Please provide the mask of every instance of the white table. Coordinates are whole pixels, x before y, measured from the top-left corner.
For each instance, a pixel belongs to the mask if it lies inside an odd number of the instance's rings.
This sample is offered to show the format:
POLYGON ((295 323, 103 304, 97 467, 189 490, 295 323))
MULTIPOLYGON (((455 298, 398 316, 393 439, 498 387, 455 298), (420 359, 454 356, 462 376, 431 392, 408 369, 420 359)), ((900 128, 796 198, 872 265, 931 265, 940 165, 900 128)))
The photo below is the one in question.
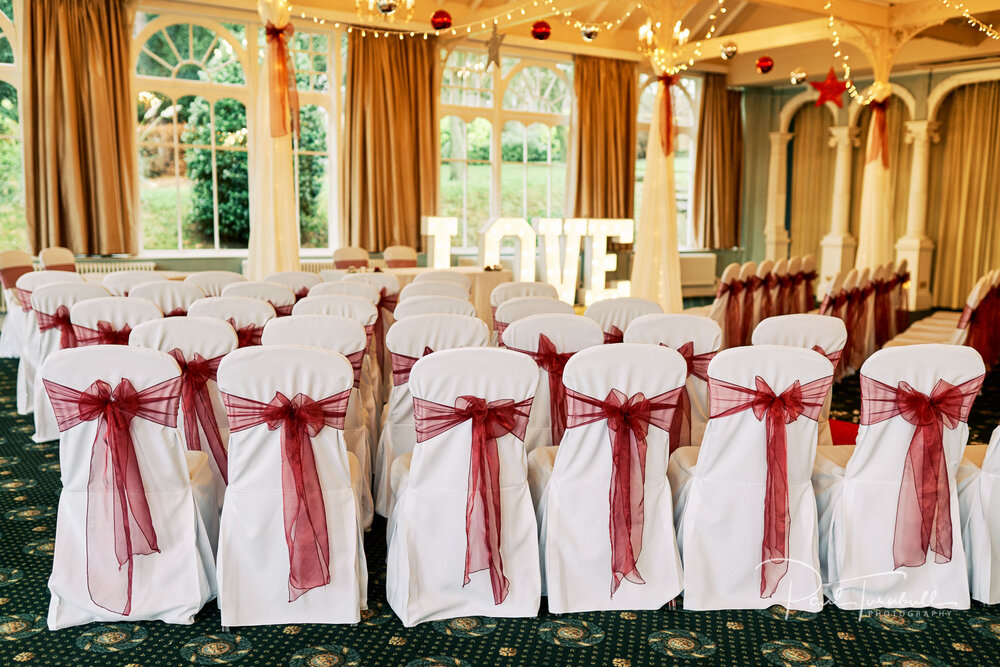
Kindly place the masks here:
MULTIPOLYGON (((486 322, 491 331, 493 327, 492 309, 490 302, 490 294, 495 287, 504 282, 509 282, 513 280, 512 272, 506 269, 495 271, 487 271, 480 267, 452 267, 447 270, 461 273, 469 277, 471 284, 471 300, 475 307, 479 318, 486 322)), ((401 287, 413 281, 418 274, 430 271, 443 270, 427 267, 418 267, 414 268, 400 268, 384 269, 385 272, 396 276, 399 281, 401 287)))

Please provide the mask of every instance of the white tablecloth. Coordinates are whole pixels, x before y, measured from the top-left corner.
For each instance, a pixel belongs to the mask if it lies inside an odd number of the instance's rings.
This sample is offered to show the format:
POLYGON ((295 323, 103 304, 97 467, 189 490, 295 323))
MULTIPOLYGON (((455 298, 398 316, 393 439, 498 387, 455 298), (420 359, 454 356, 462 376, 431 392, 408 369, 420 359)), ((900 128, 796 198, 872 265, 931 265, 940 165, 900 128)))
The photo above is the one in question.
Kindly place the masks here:
MULTIPOLYGON (((498 271, 486 271, 480 267, 453 267, 447 270, 459 272, 468 276, 471 281, 471 300, 475 307, 480 318, 485 321, 491 330, 493 326, 492 311, 490 303, 490 294, 495 287, 504 282, 509 282, 513 280, 512 272, 506 269, 498 271)), ((425 267, 417 268, 403 268, 385 269, 385 272, 395 275, 398 279, 401 287, 413 281, 417 274, 429 271, 440 270, 425 267)))

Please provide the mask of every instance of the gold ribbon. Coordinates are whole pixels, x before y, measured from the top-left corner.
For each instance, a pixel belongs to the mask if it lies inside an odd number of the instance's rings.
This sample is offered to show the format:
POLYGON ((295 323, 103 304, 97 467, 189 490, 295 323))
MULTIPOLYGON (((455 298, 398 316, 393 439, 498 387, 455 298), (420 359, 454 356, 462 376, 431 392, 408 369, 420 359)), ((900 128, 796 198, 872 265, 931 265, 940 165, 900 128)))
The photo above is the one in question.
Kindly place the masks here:
POLYGON ((271 137, 286 136, 290 127, 297 137, 300 133, 299 104, 295 71, 288 44, 294 33, 294 26, 290 23, 279 29, 270 20, 266 26, 266 39, 268 46, 271 137))

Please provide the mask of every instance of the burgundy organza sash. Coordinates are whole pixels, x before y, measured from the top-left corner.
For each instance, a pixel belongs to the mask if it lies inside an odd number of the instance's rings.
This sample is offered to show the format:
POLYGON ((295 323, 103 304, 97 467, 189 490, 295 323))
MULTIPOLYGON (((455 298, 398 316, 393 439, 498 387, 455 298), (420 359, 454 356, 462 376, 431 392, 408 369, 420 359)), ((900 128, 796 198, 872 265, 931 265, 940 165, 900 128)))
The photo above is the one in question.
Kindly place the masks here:
POLYGON ((164 317, 179 317, 186 316, 187 312, 186 308, 182 307, 177 307, 172 310, 168 312, 164 313, 164 317))
POLYGON ((70 309, 65 305, 59 305, 54 314, 50 314, 35 310, 39 333, 54 329, 58 329, 60 333, 60 349, 66 349, 73 348, 77 346, 75 331, 70 319, 70 309))
POLYGON ((616 326, 612 325, 609 331, 604 332, 604 344, 615 344, 624 342, 624 332, 616 326))
MULTIPOLYGON (((502 338, 503 334, 508 327, 509 323, 497 320, 494 315, 494 329, 498 336, 498 343, 500 347, 505 347, 504 343, 502 338)), ((607 340, 607 335, 605 335, 605 340, 607 340)))
POLYGON ((77 268, 74 262, 65 264, 45 265, 43 270, 52 271, 77 272, 77 268))
MULTIPOLYGON (((681 446, 689 446, 691 442, 691 402, 686 383, 681 394, 679 410, 675 410, 669 429, 669 449, 671 453, 681 446)), ((716 351, 695 355, 693 341, 688 341, 675 350, 683 356, 687 365, 687 378, 693 377, 708 382, 708 365, 718 352, 716 351)), ((670 347, 665 345, 661 343, 665 347, 670 347)))
POLYGON ((893 286, 891 281, 877 280, 874 284, 874 301, 873 314, 875 342, 879 349, 891 338, 890 331, 890 318, 895 316, 891 311, 891 294, 893 286))
POLYGON ((728 292, 729 296, 726 306, 724 324, 724 338, 726 347, 736 347, 742 344, 742 337, 741 296, 745 285, 738 280, 733 280, 723 292, 728 292))
POLYGON ((910 274, 908 273, 897 274, 896 279, 898 294, 898 306, 896 312, 896 334, 901 333, 907 329, 909 324, 909 309, 907 303, 907 297, 905 289, 905 285, 910 282, 910 274))
POLYGON ((502 526, 500 476, 500 461, 497 440, 510 433, 523 442, 528 422, 532 399, 516 402, 511 399, 488 402, 475 396, 460 396, 453 407, 414 397, 414 418, 417 442, 422 443, 472 419, 471 455, 466 507, 465 529, 467 542, 463 585, 468 584, 472 573, 489 569, 495 605, 499 605, 506 599, 509 589, 509 580, 504 576, 501 549, 502 526))
POLYGON ((415 268, 417 265, 417 260, 413 259, 394 259, 390 260, 386 260, 386 264, 387 268, 415 268))
POLYGON ((845 290, 841 290, 835 295, 830 295, 829 293, 825 296, 820 308, 819 315, 834 316, 846 319, 843 309, 848 302, 848 294, 845 290))
POLYGON ((393 313, 398 303, 398 294, 388 294, 385 287, 382 287, 379 292, 379 302, 376 304, 378 313, 374 326, 374 333, 377 357, 380 369, 384 369, 386 347, 385 346, 385 335, 386 331, 385 314, 389 314, 393 313))
POLYGON ((793 283, 794 279, 791 275, 777 275, 778 291, 776 302, 776 314, 781 315, 792 313, 791 307, 793 283))
POLYGON ((758 292, 763 285, 763 280, 755 276, 750 276, 747 280, 744 285, 741 319, 741 339, 740 344, 749 345, 753 327, 754 301, 758 292))
POLYGON ((644 490, 648 431, 651 425, 668 432, 684 388, 678 388, 648 399, 641 392, 629 397, 617 389, 612 389, 605 399, 597 399, 567 388, 567 427, 572 429, 606 419, 611 445, 612 468, 609 495, 610 506, 609 531, 611 546, 611 597, 617 591, 623 578, 635 584, 645 584, 636 563, 641 553, 644 523, 644 490))
POLYGON ((368 260, 364 259, 353 259, 351 260, 334 260, 334 265, 336 269, 340 270, 356 268, 368 268, 368 260))
POLYGON ((802 312, 802 308, 803 302, 801 289, 805 280, 805 274, 801 271, 790 275, 791 284, 788 301, 789 313, 792 314, 802 312))
POLYGON ((32 310, 31 298, 32 292, 18 287, 14 287, 13 291, 16 295, 21 307, 24 312, 28 312, 32 310))
POLYGON ((343 431, 351 389, 317 401, 300 393, 290 400, 278 391, 268 404, 230 394, 223 394, 232 433, 266 424, 268 430, 281 430, 281 469, 284 530, 289 557, 289 576, 288 580, 289 602, 293 602, 309 590, 329 584, 331 580, 329 540, 324 499, 311 441, 326 426, 343 431))
POLYGON ((940 379, 929 396, 916 390, 906 382, 899 382, 895 388, 861 374, 862 403, 860 424, 865 425, 877 424, 899 415, 915 429, 906 453, 898 500, 893 543, 894 570, 902 566, 915 567, 925 564, 929 550, 935 552, 935 563, 950 562, 952 555, 951 499, 946 457, 943 444, 944 428, 955 429, 959 423, 966 423, 975 398, 985 377, 979 376, 957 386, 940 379))
POLYGON ((237 335, 239 348, 261 345, 261 340, 264 327, 251 324, 241 328, 237 327, 235 319, 229 317, 227 321, 234 329, 237 335))
POLYGON ((419 359, 432 353, 433 351, 429 346, 425 346, 423 353, 421 357, 413 357, 397 353, 390 352, 392 366, 393 386, 399 386, 408 383, 410 374, 412 368, 419 359))
POLYGON ((803 273, 804 287, 804 312, 810 312, 815 305, 815 281, 818 277, 818 273, 814 270, 803 273))
POLYGON ((26 265, 24 266, 14 266, 0 269, 0 282, 4 289, 12 290, 15 289, 17 280, 24 275, 34 271, 33 266, 26 265))
POLYGON ((295 293, 296 302, 308 296, 310 290, 310 286, 303 286, 298 289, 295 293))
POLYGON ((228 485, 228 472, 227 453, 223 443, 207 383, 216 380, 219 365, 225 354, 207 359, 196 353, 188 361, 180 349, 174 348, 169 353, 177 362, 181 370, 182 385, 180 406, 183 417, 183 430, 187 448, 192 451, 204 451, 201 435, 203 431, 208 447, 208 451, 215 461, 224 482, 228 485))
POLYGON ((575 352, 560 353, 553 342, 543 334, 539 334, 537 350, 528 350, 512 348, 507 348, 524 354, 534 359, 539 368, 547 372, 549 392, 551 445, 555 446, 559 445, 566 427, 567 411, 565 389, 563 382, 564 367, 575 352))
POLYGON ((99 320, 96 329, 74 324, 73 329, 78 347, 97 345, 128 345, 131 328, 128 324, 117 330, 112 324, 103 320, 99 320))
POLYGON ((293 301, 293 303, 282 305, 276 305, 272 303, 276 314, 276 316, 282 317, 291 315, 295 304, 293 301))
POLYGON ((837 350, 827 353, 822 346, 814 345, 812 349, 825 357, 830 361, 834 368, 835 373, 842 358, 844 350, 842 349, 837 350))
POLYGON ((775 315, 776 306, 774 290, 778 285, 777 276, 773 273, 768 273, 763 280, 763 288, 761 306, 761 321, 775 315))
POLYGON ((834 377, 830 375, 802 385, 798 380, 778 396, 760 375, 755 378, 755 388, 749 388, 711 378, 709 384, 712 419, 730 416, 750 409, 758 421, 765 421, 767 470, 766 474, 764 506, 764 531, 761 556, 761 598, 771 598, 788 569, 788 535, 790 523, 787 468, 787 426, 801 417, 817 421, 834 377))
POLYGON ((94 604, 113 613, 129 616, 131 612, 134 556, 159 552, 156 534, 130 430, 132 419, 139 418, 168 427, 175 427, 182 378, 175 377, 138 392, 127 378, 113 388, 102 379, 95 382, 82 392, 45 379, 43 383, 51 402, 59 430, 64 432, 83 423, 97 420, 96 436, 92 448, 87 493, 86 526, 86 562, 88 590, 94 604))

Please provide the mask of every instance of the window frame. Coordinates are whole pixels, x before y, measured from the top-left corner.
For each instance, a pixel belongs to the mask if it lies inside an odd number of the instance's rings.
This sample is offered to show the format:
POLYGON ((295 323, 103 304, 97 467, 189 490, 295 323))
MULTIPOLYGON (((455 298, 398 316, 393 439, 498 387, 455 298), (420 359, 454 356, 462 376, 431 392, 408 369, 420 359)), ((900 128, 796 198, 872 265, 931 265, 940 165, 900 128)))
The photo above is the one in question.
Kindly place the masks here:
MULTIPOLYGON (((23 54, 21 48, 21 34, 19 29, 23 24, 23 0, 12 0, 13 17, 8 17, 0 12, 0 35, 7 39, 13 55, 13 63, 0 63, 0 82, 7 84, 13 88, 17 97, 17 115, 18 119, 16 135, 4 135, 0 140, 17 142, 20 152, 22 192, 23 196, 25 154, 24 152, 23 115, 23 54)), ((25 216, 24 225, 25 246, 23 250, 28 250, 29 243, 28 239, 27 220, 25 216)))

